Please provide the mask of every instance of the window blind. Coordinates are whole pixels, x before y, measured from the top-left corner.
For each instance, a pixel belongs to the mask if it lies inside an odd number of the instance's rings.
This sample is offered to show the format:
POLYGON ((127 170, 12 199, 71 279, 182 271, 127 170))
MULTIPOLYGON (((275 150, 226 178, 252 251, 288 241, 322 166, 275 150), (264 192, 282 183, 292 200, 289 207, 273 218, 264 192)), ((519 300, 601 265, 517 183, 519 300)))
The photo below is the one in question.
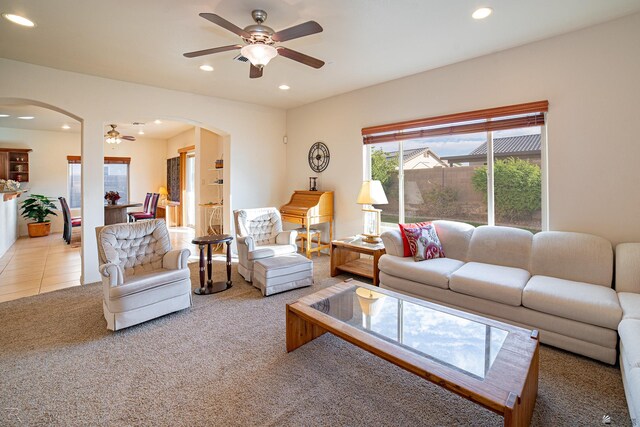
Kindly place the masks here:
POLYGON ((376 126, 362 128, 363 144, 370 144, 413 139, 444 135, 466 134, 471 133, 502 130, 545 125, 545 114, 548 110, 548 100, 536 102, 458 113, 376 126))
MULTIPOLYGON (((130 164, 131 161, 131 157, 104 157, 104 164, 130 164)), ((68 164, 81 164, 81 156, 67 156, 68 164)))

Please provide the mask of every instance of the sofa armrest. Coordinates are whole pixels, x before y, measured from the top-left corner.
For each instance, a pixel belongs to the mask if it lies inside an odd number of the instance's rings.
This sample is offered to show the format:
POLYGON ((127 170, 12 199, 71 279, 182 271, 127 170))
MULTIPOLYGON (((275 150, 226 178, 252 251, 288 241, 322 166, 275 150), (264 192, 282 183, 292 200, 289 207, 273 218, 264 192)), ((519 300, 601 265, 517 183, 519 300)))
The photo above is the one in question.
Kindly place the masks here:
POLYGON ((103 284, 112 287, 119 286, 124 284, 124 275, 122 269, 117 264, 111 263, 106 263, 108 264, 103 264, 98 268, 103 278, 103 284))
POLYGON ((189 249, 176 249, 168 252, 163 256, 163 268, 173 270, 178 270, 182 269, 187 268, 188 259, 191 254, 189 249))
POLYGON ((282 244, 282 245, 286 244, 295 246, 296 244, 297 234, 298 234, 296 230, 289 230, 291 231, 287 231, 279 232, 276 236, 276 244, 282 244))
POLYGON ((255 242, 252 236, 245 236, 243 237, 239 237, 237 238, 237 242, 238 246, 242 245, 246 247, 248 252, 255 250, 255 242))
POLYGON ((385 247, 386 254, 402 257, 404 257, 404 248, 401 233, 399 230, 389 230, 391 231, 386 231, 381 234, 381 238, 385 247))
POLYGON ((615 249, 615 290, 618 292, 627 292, 640 293, 640 243, 619 243, 615 249))

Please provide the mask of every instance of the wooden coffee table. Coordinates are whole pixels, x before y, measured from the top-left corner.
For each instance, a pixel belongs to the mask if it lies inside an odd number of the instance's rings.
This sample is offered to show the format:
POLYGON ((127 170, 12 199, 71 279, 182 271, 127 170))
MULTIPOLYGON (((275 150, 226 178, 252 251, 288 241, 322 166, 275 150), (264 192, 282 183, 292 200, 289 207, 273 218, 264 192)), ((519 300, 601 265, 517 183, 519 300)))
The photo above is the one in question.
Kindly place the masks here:
POLYGON ((503 416, 505 426, 529 426, 535 404, 538 386, 539 352, 538 332, 524 329, 354 281, 350 279, 305 297, 292 304, 287 304, 286 321, 286 344, 288 353, 323 334, 329 332, 402 368, 503 416))
POLYGON ((334 277, 342 272, 346 272, 368 278, 372 279, 375 286, 379 286, 379 273, 378 262, 381 256, 386 253, 383 243, 374 244, 366 243, 358 236, 335 240, 331 241, 331 276, 334 277), (361 258, 360 254, 369 255, 373 258, 361 258))

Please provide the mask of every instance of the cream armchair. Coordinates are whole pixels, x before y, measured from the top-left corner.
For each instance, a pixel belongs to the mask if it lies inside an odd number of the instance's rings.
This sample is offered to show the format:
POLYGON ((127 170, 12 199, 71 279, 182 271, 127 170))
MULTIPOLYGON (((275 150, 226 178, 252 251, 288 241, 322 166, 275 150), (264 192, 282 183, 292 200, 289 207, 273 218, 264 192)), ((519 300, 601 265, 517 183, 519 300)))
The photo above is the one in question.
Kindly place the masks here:
POLYGON ((250 283, 253 278, 253 264, 255 260, 297 252, 296 239, 297 231, 283 231, 280 213, 276 208, 270 207, 268 208, 244 209, 234 211, 239 263, 238 272, 250 283))
POLYGON ((172 250, 168 232, 164 220, 159 219, 142 222, 117 224, 96 228, 98 249, 103 286, 103 309, 108 329, 114 331, 138 324, 163 315, 191 307, 191 290, 190 271, 186 263, 191 252, 187 249, 172 250))

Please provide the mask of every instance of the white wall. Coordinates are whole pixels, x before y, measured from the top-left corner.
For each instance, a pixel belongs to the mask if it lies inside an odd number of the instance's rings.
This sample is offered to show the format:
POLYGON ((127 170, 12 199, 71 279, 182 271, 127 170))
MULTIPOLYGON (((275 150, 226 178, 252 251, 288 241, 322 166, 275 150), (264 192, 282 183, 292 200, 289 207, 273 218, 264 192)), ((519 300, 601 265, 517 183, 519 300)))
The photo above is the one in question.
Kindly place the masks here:
POLYGON ((104 152, 103 143, 104 125, 110 123, 144 121, 154 118, 183 121, 212 130, 229 142, 229 156, 225 155, 225 161, 230 162, 230 192, 235 196, 224 200, 229 209, 225 208, 230 223, 230 208, 271 205, 283 197, 285 171, 281 164, 286 150, 281 141, 285 131, 286 112, 279 109, 197 95, 58 70, 0 58, 0 103, 6 104, 21 99, 31 100, 56 107, 82 119, 83 193, 83 248, 83 283, 100 281, 94 228, 103 224, 103 180, 100 175, 104 152))
POLYGON ((18 236, 17 230, 18 232, 18 204, 19 198, 15 198, 5 201, 4 196, 0 193, 0 257, 2 257, 9 248, 14 244, 18 236))
MULTIPOLYGON (((23 188, 28 188, 29 192, 18 199, 20 204, 30 194, 42 194, 56 199, 61 196, 68 198, 68 181, 67 177, 68 169, 67 155, 80 155, 80 134, 54 131, 42 131, 8 128, 0 128, 0 147, 7 148, 29 148, 33 150, 29 155, 29 182, 21 184, 23 188)), ((52 222, 52 232, 62 232, 64 223, 62 212, 58 211, 56 216, 51 218, 52 222)), ((19 217, 19 235, 23 236, 27 235, 26 219, 19 217)), ((74 215, 80 215, 74 209, 74 215)))
POLYGON ((287 112, 287 173, 285 197, 295 189, 305 189, 312 174, 306 160, 308 149, 317 140, 324 141, 331 149, 331 164, 320 177, 320 190, 336 190, 336 235, 340 237, 360 232, 362 227, 361 207, 355 203, 363 173, 361 128, 405 120, 541 100, 549 100, 548 130, 549 152, 549 201, 551 229, 594 233, 615 242, 640 241, 640 228, 637 224, 640 217, 640 133, 635 129, 640 108, 640 13, 625 18, 564 35, 319 101, 287 112))

